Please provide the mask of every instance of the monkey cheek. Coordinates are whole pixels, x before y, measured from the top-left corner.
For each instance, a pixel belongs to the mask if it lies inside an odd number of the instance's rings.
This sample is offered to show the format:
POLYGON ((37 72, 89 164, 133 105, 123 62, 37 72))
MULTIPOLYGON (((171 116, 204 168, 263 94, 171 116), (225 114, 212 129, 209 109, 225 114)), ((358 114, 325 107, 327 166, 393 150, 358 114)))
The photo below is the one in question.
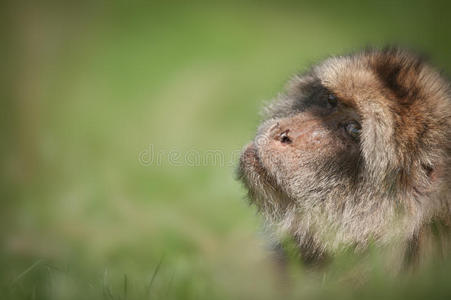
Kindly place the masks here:
POLYGON ((275 187, 277 189, 282 191, 280 192, 285 192, 285 188, 288 184, 290 180, 290 176, 299 170, 299 168, 302 164, 302 157, 292 148, 282 148, 278 145, 273 143, 274 144, 267 144, 257 149, 257 155, 259 160, 259 164, 262 170, 264 170, 268 177, 272 179, 271 182, 275 187))

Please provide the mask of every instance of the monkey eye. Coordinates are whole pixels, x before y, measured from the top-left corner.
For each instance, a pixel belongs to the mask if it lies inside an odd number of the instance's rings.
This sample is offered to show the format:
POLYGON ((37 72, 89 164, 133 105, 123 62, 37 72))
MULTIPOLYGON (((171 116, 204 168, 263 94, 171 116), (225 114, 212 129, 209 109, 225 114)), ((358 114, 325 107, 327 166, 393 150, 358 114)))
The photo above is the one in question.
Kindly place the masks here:
POLYGON ((360 136, 361 130, 361 125, 356 122, 349 122, 345 127, 346 130, 349 135, 354 138, 358 138, 360 136))
POLYGON ((330 93, 332 94, 328 94, 328 102, 332 107, 336 107, 338 103, 338 99, 337 98, 334 94, 330 93))

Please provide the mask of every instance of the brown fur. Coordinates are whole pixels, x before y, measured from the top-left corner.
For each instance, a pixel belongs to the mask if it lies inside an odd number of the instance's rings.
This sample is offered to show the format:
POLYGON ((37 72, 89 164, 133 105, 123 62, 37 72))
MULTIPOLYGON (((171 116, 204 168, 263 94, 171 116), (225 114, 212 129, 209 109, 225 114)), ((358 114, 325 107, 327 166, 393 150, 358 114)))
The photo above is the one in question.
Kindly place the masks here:
POLYGON ((246 147, 241 156, 239 171, 240 177, 248 189, 251 201, 265 217, 266 222, 276 238, 287 235, 294 237, 305 259, 310 260, 327 256, 350 247, 358 252, 367 248, 370 243, 392 246, 404 253, 404 260, 410 263, 425 255, 428 241, 433 241, 446 248, 450 217, 451 154, 451 94, 448 82, 426 62, 409 52, 395 48, 388 48, 383 50, 367 50, 353 55, 330 58, 315 66, 305 74, 295 76, 289 83, 286 90, 265 108, 265 118, 258 130, 255 140, 246 147), (351 122, 361 127, 359 136, 351 136, 347 129, 351 122), (338 101, 336 106, 327 100, 333 94, 338 101), (441 223, 439 233, 431 234, 435 225, 441 223))

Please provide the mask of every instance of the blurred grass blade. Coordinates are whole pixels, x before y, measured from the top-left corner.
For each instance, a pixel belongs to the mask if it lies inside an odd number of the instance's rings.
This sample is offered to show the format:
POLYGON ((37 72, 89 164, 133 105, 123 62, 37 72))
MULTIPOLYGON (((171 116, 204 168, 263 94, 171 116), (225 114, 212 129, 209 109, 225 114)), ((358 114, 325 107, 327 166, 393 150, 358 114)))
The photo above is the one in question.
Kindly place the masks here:
POLYGON ((148 286, 147 293, 147 298, 151 297, 150 296, 151 289, 157 274, 158 274, 160 268, 164 257, 164 254, 160 259, 153 273, 150 281, 148 286))
POLYGON ((128 285, 128 281, 127 274, 124 274, 123 290, 123 299, 125 300, 127 299, 128 285))
POLYGON ((104 273, 103 284, 103 295, 104 299, 114 300, 114 297, 108 284, 108 269, 105 269, 104 273))
POLYGON ((42 263, 43 259, 40 259, 34 263, 29 267, 17 276, 13 281, 11 285, 14 285, 18 283, 23 277, 34 269, 40 264, 42 263))

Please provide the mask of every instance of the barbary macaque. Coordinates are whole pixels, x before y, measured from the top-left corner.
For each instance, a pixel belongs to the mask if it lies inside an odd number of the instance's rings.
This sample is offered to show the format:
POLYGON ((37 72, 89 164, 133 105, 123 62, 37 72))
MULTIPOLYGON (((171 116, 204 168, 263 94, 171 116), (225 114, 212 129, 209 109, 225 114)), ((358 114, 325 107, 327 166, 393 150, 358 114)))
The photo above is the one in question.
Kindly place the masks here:
POLYGON ((372 246, 399 250, 402 263, 417 264, 434 243, 444 255, 448 250, 447 245, 451 216, 451 91, 448 80, 421 58, 405 50, 392 47, 383 49, 368 49, 351 55, 328 58, 304 74, 294 76, 284 91, 264 108, 264 120, 259 127, 255 139, 242 151, 238 173, 249 193, 250 202, 255 205, 275 237, 290 236, 296 244, 305 263, 316 264, 346 248, 358 253, 372 246))

